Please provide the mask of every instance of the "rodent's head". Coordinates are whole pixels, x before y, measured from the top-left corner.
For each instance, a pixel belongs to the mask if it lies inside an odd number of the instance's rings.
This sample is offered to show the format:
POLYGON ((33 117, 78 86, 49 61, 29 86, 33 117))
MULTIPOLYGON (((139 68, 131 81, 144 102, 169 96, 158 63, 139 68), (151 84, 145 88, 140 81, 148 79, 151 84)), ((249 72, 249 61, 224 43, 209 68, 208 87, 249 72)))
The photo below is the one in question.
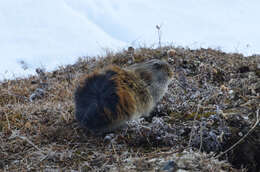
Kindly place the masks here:
POLYGON ((135 74, 139 76, 147 85, 147 86, 151 93, 154 99, 154 101, 158 102, 163 96, 167 89, 168 85, 173 77, 173 72, 171 69, 169 64, 165 61, 163 60, 153 59, 142 63, 136 64, 135 64, 129 67, 130 70, 134 70, 135 74))
POLYGON ((169 64, 165 61, 163 60, 153 59, 148 61, 132 65, 129 68, 134 70, 137 75, 148 84, 162 83, 169 82, 173 76, 173 72, 171 69, 169 64))

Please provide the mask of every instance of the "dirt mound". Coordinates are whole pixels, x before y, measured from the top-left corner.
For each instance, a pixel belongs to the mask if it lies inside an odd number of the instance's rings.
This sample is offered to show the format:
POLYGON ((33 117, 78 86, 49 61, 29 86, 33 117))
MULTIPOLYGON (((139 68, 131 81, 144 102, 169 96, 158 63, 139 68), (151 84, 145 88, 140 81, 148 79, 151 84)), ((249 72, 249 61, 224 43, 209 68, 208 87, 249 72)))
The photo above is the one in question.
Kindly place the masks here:
POLYGON ((0 169, 10 171, 49 171, 56 170, 69 171, 73 170, 92 171, 171 171, 180 169, 190 171, 243 171, 244 167, 251 171, 255 171, 260 168, 260 137, 259 133, 260 127, 257 120, 257 116, 260 106, 260 56, 244 57, 240 54, 230 54, 210 49, 193 50, 173 47, 165 47, 161 49, 142 48, 135 50, 124 50, 119 53, 109 53, 104 57, 91 58, 87 57, 80 58, 76 64, 66 66, 52 72, 45 72, 41 69, 37 70, 38 75, 29 78, 4 81, 0 86, 0 169), (174 49, 176 53, 169 61, 175 73, 174 79, 170 85, 167 93, 148 118, 142 118, 128 123, 126 127, 102 136, 95 136, 79 127, 74 118, 73 94, 79 77, 94 70, 112 63, 121 66, 125 66, 152 58, 166 56, 165 52, 170 49, 174 49), (220 153, 229 149, 233 148, 225 153, 220 153))

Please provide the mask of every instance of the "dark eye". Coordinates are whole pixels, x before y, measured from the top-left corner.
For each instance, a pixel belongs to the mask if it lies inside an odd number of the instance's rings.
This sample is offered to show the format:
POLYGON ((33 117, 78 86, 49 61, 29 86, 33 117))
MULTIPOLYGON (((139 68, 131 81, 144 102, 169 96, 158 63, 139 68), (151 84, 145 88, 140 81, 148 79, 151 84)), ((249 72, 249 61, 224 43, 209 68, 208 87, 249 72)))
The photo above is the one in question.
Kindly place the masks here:
POLYGON ((156 63, 152 65, 156 68, 154 69, 161 69, 163 65, 159 63, 156 63))

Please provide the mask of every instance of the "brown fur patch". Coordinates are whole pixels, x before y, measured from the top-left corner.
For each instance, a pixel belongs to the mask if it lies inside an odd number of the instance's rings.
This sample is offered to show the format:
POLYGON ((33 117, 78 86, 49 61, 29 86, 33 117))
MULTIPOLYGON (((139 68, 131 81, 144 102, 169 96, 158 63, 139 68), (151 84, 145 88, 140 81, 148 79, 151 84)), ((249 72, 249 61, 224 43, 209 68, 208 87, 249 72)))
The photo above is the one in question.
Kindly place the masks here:
POLYGON ((150 83, 152 79, 152 77, 151 73, 150 73, 146 71, 142 71, 141 73, 140 71, 140 76, 142 80, 143 80, 147 83, 150 83))
POLYGON ((168 65, 163 65, 162 69, 167 73, 170 78, 172 78, 174 74, 172 70, 170 69, 168 65))
POLYGON ((135 113, 137 109, 136 104, 137 103, 135 98, 136 96, 134 89, 133 90, 137 78, 133 75, 132 75, 128 72, 116 66, 113 66, 112 70, 118 74, 111 79, 115 81, 115 83, 120 87, 117 87, 117 91, 116 92, 119 98, 119 102, 117 106, 118 116, 118 120, 127 119, 131 118, 131 115, 135 113))
POLYGON ((126 70, 119 67, 115 65, 111 65, 102 70, 97 70, 90 74, 84 76, 80 78, 79 84, 79 88, 83 88, 85 84, 88 80, 97 76, 97 75, 104 74, 109 71, 117 73, 109 79, 114 81, 116 85, 116 93, 118 97, 119 101, 116 107, 116 115, 109 109, 105 107, 101 107, 103 112, 102 111, 102 115, 109 120, 111 124, 130 119, 141 110, 145 109, 147 107, 147 103, 151 101, 150 95, 148 90, 143 80, 151 80, 151 75, 147 72, 142 72, 142 79, 138 76, 137 76, 131 71, 126 70))
POLYGON ((103 108, 104 114, 109 120, 109 121, 113 121, 115 117, 114 118, 113 113, 107 108, 105 107, 103 108))

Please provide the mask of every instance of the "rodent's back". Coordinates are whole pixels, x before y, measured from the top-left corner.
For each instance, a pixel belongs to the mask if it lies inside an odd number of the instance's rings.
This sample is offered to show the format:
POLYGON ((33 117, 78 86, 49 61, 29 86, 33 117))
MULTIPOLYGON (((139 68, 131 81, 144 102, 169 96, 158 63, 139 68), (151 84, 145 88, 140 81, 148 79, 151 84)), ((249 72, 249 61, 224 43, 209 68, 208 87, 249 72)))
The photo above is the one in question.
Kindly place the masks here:
POLYGON ((152 99, 151 95, 148 90, 145 83, 136 76, 135 73, 129 70, 120 68, 116 66, 111 66, 103 70, 94 72, 93 74, 87 75, 83 78, 75 92, 75 104, 76 108, 75 112, 76 118, 82 126, 86 127, 91 130, 96 131, 103 131, 110 130, 118 126, 128 120, 140 114, 145 113, 145 109, 149 109, 152 104, 152 99))

